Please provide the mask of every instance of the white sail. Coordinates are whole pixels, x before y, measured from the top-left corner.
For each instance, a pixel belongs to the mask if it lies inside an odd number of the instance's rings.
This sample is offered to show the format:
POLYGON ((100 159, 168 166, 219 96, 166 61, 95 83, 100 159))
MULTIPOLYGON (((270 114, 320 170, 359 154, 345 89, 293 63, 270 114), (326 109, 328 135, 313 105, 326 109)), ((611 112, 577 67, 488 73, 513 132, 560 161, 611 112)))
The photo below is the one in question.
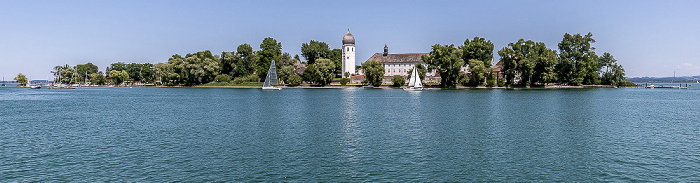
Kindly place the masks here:
POLYGON ((416 69, 415 66, 412 72, 411 76, 409 80, 408 87, 414 87, 415 85, 415 76, 417 75, 416 73, 416 69))
POLYGON ((275 61, 273 60, 272 59, 270 67, 266 76, 264 84, 262 89, 265 90, 280 90, 281 88, 271 86, 274 85, 279 85, 276 70, 275 61))
MULTIPOLYGON (((422 82, 419 75, 417 71, 415 71, 414 74, 415 82, 414 87, 417 88, 421 88, 423 87, 422 82)), ((414 70, 416 70, 415 68, 414 70)))

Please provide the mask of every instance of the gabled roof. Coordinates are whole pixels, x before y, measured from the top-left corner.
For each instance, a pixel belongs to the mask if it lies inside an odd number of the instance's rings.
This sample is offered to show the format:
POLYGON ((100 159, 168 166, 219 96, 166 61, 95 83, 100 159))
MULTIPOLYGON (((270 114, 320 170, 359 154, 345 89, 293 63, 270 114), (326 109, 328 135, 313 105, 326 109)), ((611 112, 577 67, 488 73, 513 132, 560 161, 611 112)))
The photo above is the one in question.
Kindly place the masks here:
POLYGON ((376 60, 381 62, 382 63, 409 63, 424 62, 421 58, 422 55, 428 55, 428 53, 417 53, 395 54, 389 54, 386 56, 383 55, 383 53, 376 53, 367 60, 368 61, 376 60))

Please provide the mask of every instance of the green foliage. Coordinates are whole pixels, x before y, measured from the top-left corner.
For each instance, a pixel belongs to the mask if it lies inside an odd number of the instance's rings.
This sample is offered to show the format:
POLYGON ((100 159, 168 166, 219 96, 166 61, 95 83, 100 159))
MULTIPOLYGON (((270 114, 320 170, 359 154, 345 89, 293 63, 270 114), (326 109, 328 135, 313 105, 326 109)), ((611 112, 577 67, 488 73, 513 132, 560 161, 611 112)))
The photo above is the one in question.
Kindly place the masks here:
POLYGON ((222 82, 227 83, 231 81, 231 77, 225 74, 220 74, 215 77, 214 82, 222 82))
POLYGON ((466 39, 463 45, 458 48, 462 50, 462 60, 467 61, 473 59, 483 62, 483 66, 486 68, 491 68, 492 63, 494 44, 489 40, 485 40, 485 38, 475 37, 474 36, 473 40, 466 39))
POLYGON ((488 75, 487 73, 486 82, 486 86, 491 87, 495 86, 497 85, 496 80, 495 74, 491 73, 489 73, 488 75))
POLYGON ((385 69, 383 65, 380 61, 373 60, 371 61, 367 61, 361 64, 364 71, 366 80, 370 85, 377 86, 381 86, 384 75, 384 73, 385 69))
POLYGON ((505 82, 504 79, 497 79, 497 84, 500 88, 501 87, 505 86, 505 82))
POLYGON ((26 76, 27 75, 25 75, 21 73, 20 73, 13 79, 16 81, 21 84, 28 84, 29 81, 28 80, 26 76))
POLYGON ((324 58, 329 58, 328 56, 331 51, 327 43, 313 40, 311 40, 308 44, 306 43, 302 43, 301 49, 301 53, 303 57, 307 60, 307 64, 314 64, 317 59, 324 58))
POLYGON ((260 45, 261 50, 255 53, 259 56, 259 60, 257 63, 257 67, 256 72, 260 78, 265 78, 265 77, 270 66, 272 60, 278 60, 281 56, 282 52, 281 51, 282 47, 281 43, 278 42, 274 39, 270 37, 266 37, 260 45))
POLYGON ((348 85, 346 84, 349 83, 350 79, 348 78, 341 78, 339 81, 342 86, 348 85))
POLYGON ((394 75, 392 79, 393 85, 391 85, 395 87, 399 87, 402 86, 405 82, 405 80, 402 76, 396 75, 395 76, 394 75))
POLYGON ((251 74, 251 75, 239 77, 234 78, 234 80, 232 82, 235 84, 241 84, 247 82, 255 82, 259 81, 259 77, 257 75, 253 74, 251 74))
POLYGON ((318 59, 317 58, 316 63, 310 65, 304 73, 307 80, 319 85, 325 85, 330 84, 333 80, 334 76, 335 76, 333 72, 335 68, 335 64, 331 61, 328 59, 318 59), (308 70, 309 72, 306 71, 308 70))
POLYGON ((629 85, 628 81, 624 78, 624 68, 616 63, 617 60, 609 53, 605 52, 599 59, 598 63, 604 68, 603 75, 601 79, 601 84, 608 85, 629 85))
POLYGON ((557 58, 556 51, 547 48, 544 43, 540 42, 535 43, 534 41, 521 39, 514 43, 509 43, 508 46, 502 49, 497 53, 501 56, 502 66, 502 70, 505 76, 505 85, 519 85, 523 86, 528 85, 543 84, 555 81, 556 64, 558 63, 557 58), (515 83, 516 78, 520 79, 520 83, 515 83))
POLYGON ((86 72, 89 76, 90 75, 99 71, 98 66, 88 62, 89 63, 83 64, 79 64, 75 66, 75 70, 77 71, 78 76, 80 80, 85 80, 85 77, 84 79, 86 72))
POLYGON ((106 78, 102 72, 100 70, 99 72, 90 74, 90 83, 96 85, 104 85, 106 82, 106 78))
POLYGON ((470 79, 467 77, 460 77, 459 82, 460 85, 465 86, 471 86, 470 81, 469 83, 470 79))
POLYGON ((129 74, 125 71, 122 70, 122 71, 113 70, 109 72, 109 77, 111 78, 114 85, 119 85, 121 84, 128 79, 129 79, 129 74))
POLYGON ((299 76, 295 74, 296 75, 290 75, 287 80, 288 81, 286 81, 289 86, 299 86, 302 82, 302 78, 299 76))
POLYGON ((408 73, 408 78, 410 78, 412 77, 413 69, 416 68, 418 68, 418 73, 421 80, 422 81, 426 80, 425 79, 425 77, 428 71, 426 67, 422 64, 418 63, 414 66, 414 68, 412 68, 407 71, 408 73))
POLYGON ((237 60, 236 65, 234 68, 234 75, 235 77, 246 76, 254 73, 256 69, 259 58, 256 54, 253 53, 252 47, 248 44, 242 44, 237 47, 237 55, 241 58, 237 60))
POLYGON ((483 62, 479 60, 474 59, 470 59, 468 63, 469 67, 469 70, 471 74, 469 77, 469 84, 470 86, 474 86, 483 85, 485 77, 488 71, 483 62))
POLYGON ((62 83, 70 83, 68 84, 74 83, 75 80, 71 79, 73 78, 76 76, 77 76, 75 69, 71 68, 64 68, 66 69, 62 69, 60 75, 61 76, 60 81, 62 83))
POLYGON ((241 59, 240 55, 235 53, 236 52, 222 52, 220 62, 221 73, 224 74, 228 74, 226 75, 232 76, 236 74, 236 72, 235 72, 239 59, 241 59))
POLYGON ((464 66, 464 61, 461 56, 462 55, 462 51, 454 47, 454 45, 442 45, 436 44, 432 46, 432 49, 429 55, 423 55, 422 60, 428 64, 428 70, 435 70, 439 73, 442 78, 441 86, 446 87, 451 87, 455 86, 455 84, 460 74, 461 66, 464 66))
POLYGON ((278 69, 279 75, 278 75, 280 80, 281 80, 285 82, 289 82, 287 81, 292 75, 296 75, 296 70, 295 66, 291 65, 286 65, 288 66, 282 66, 282 67, 278 69))
POLYGON ((330 51, 328 55, 328 59, 330 59, 335 65, 335 69, 334 74, 339 75, 341 74, 342 70, 342 50, 340 49, 334 49, 330 51))
POLYGON ((594 51, 596 49, 590 45, 596 41, 592 38, 593 34, 589 33, 584 36, 577 34, 573 35, 566 33, 562 41, 558 44, 559 52, 559 63, 557 66, 557 75, 560 82, 567 83, 571 85, 591 84, 595 84, 599 83, 599 76, 597 72, 600 70, 598 65, 597 56, 594 51))

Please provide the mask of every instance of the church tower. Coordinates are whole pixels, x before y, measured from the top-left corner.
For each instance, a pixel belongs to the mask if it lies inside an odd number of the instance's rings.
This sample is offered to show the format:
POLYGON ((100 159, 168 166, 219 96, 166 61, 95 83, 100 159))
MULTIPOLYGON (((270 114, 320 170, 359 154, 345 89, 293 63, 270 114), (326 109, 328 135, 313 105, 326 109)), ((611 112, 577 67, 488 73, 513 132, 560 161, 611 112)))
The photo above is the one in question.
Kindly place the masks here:
POLYGON ((342 77, 346 78, 345 77, 345 73, 355 74, 355 49, 354 51, 355 45, 355 41, 354 36, 350 33, 348 28, 348 31, 344 36, 342 40, 343 45, 342 46, 342 77))

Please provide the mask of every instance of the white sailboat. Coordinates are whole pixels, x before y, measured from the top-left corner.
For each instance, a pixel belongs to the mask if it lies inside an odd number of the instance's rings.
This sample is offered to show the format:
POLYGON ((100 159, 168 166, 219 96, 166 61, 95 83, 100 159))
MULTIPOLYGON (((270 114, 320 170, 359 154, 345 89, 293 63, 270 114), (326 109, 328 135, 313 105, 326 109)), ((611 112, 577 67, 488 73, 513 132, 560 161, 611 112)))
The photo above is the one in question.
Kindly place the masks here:
POLYGON ((403 90, 408 91, 419 91, 423 90, 423 86, 419 75, 416 68, 414 68, 410 78, 409 81, 408 86, 407 88, 403 88, 403 90))
POLYGON ((278 85, 278 80, 276 70, 275 61, 273 60, 272 59, 270 67, 266 76, 264 84, 262 88, 264 90, 281 90, 282 88, 272 86, 274 85, 278 85))

